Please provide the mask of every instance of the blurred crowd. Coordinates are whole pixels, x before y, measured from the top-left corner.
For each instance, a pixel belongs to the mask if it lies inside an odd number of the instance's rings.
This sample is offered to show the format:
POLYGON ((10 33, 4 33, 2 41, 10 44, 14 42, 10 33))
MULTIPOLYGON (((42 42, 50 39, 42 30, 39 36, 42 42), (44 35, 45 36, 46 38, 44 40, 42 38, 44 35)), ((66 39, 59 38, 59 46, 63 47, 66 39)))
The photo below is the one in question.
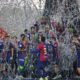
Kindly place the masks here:
POLYGON ((9 33, 6 37, 5 35, 5 40, 1 40, 0 43, 0 78, 7 78, 11 75, 13 78, 17 76, 22 78, 39 78, 41 80, 50 80, 60 78, 70 77, 75 76, 80 76, 80 34, 78 33, 77 32, 73 26, 67 27, 65 25, 61 24, 52 25, 51 29, 49 25, 45 23, 41 23, 41 24, 36 23, 33 27, 30 28, 30 30, 25 29, 24 32, 20 35, 20 39, 16 37, 18 36, 11 36, 9 33), (42 25, 42 30, 41 28, 42 25))

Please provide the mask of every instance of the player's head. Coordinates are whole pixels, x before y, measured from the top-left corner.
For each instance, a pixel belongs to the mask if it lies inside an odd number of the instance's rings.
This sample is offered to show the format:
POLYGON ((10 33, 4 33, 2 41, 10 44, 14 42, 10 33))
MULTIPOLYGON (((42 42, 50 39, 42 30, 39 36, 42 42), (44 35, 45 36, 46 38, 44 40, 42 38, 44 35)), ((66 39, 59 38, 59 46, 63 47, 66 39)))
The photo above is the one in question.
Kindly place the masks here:
POLYGON ((10 40, 10 35, 6 35, 8 36, 5 36, 5 40, 8 41, 10 40))
POLYGON ((41 39, 42 42, 45 42, 45 37, 42 36, 41 39))
POLYGON ((31 33, 35 33, 35 27, 32 26, 31 29, 31 33))
POLYGON ((56 41, 56 38, 54 37, 50 38, 55 41, 56 41))
POLYGON ((25 35, 23 34, 20 35, 20 36, 23 41, 25 39, 25 35))
POLYGON ((26 29, 25 28, 24 33, 27 34, 28 30, 26 29))
POLYGON ((4 37, 6 38, 10 38, 10 36, 8 35, 6 36, 4 37))
POLYGON ((51 41, 50 41, 53 45, 56 41, 56 38, 55 37, 51 37, 51 41))
POLYGON ((18 39, 17 36, 14 36, 14 40, 16 41, 18 39))

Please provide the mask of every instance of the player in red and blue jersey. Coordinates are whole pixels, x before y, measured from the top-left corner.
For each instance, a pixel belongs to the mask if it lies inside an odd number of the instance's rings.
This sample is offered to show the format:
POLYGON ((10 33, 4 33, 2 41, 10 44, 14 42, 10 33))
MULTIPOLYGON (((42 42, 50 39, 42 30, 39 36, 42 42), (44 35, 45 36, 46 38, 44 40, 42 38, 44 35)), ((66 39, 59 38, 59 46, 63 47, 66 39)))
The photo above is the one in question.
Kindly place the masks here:
POLYGON ((10 36, 6 36, 6 41, 5 39, 6 45, 5 43, 6 49, 7 57, 6 57, 8 65, 9 64, 11 64, 11 60, 13 57, 13 45, 10 40, 10 36))
POLYGON ((75 43, 77 55, 77 70, 80 77, 80 39, 76 36, 74 36, 72 41, 73 43, 74 45, 75 43))
POLYGON ((21 34, 21 39, 18 43, 18 47, 19 49, 18 53, 19 65, 19 73, 22 74, 24 66, 25 58, 26 49, 25 36, 24 34, 21 34))
POLYGON ((56 39, 57 38, 53 37, 52 36, 50 45, 52 48, 53 58, 54 62, 56 59, 56 64, 58 65, 59 53, 58 46, 58 42, 57 44, 56 39))
POLYGON ((12 46, 13 44, 12 54, 13 52, 11 63, 12 72, 16 74, 17 72, 17 65, 18 67, 17 62, 17 53, 18 55, 17 48, 17 37, 15 35, 11 42, 13 43, 12 46))
POLYGON ((8 67, 6 71, 8 70, 9 71, 7 72, 12 71, 14 70, 12 69, 14 62, 13 64, 14 59, 13 61, 14 51, 14 46, 11 40, 10 39, 10 35, 8 35, 5 37, 4 50, 6 54, 6 61, 9 67, 8 67))
POLYGON ((38 74, 40 78, 40 80, 44 80, 42 79, 48 80, 47 77, 48 75, 46 71, 45 70, 45 66, 46 68, 49 57, 48 44, 45 43, 45 37, 41 37, 41 43, 39 44, 38 45, 36 50, 31 52, 32 53, 40 53, 38 57, 37 68, 36 66, 38 74), (40 72, 43 71, 43 74, 40 72))
POLYGON ((76 48, 77 54, 77 61, 78 65, 77 63, 77 68, 79 76, 80 76, 80 42, 76 44, 76 48))
POLYGON ((57 75, 52 79, 57 79, 62 77, 61 74, 60 70, 59 69, 59 56, 58 43, 56 42, 56 38, 54 37, 52 37, 50 45, 52 50, 53 57, 54 67, 54 73, 57 75))
POLYGON ((4 46, 4 42, 2 40, 0 43, 0 49, 1 61, 1 69, 3 69, 3 67, 6 61, 4 50, 3 51, 4 46))

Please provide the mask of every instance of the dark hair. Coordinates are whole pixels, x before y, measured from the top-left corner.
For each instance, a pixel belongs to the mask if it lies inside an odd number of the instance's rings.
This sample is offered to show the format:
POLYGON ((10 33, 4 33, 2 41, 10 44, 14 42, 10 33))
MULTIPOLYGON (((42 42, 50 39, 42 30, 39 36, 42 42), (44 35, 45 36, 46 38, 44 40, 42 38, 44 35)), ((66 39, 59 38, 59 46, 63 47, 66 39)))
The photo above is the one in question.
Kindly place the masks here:
POLYGON ((73 35, 77 35, 77 32, 74 28, 73 33, 73 35))
POLYGON ((56 41, 56 38, 54 37, 51 38, 56 41))
POLYGON ((9 38, 11 36, 8 35, 6 36, 5 37, 5 38, 9 38))
POLYGON ((42 42, 45 42, 45 37, 42 36, 41 39, 42 42))
POLYGON ((25 34, 22 34, 19 36, 24 37, 25 37, 25 34))
POLYGON ((15 36, 13 37, 17 39, 17 36, 15 36))
POLYGON ((24 32, 27 32, 29 30, 25 29, 24 32))
POLYGON ((32 29, 36 28, 32 26, 31 29, 32 29))
POLYGON ((22 39, 23 41, 25 38, 25 34, 21 34, 20 36, 22 39))

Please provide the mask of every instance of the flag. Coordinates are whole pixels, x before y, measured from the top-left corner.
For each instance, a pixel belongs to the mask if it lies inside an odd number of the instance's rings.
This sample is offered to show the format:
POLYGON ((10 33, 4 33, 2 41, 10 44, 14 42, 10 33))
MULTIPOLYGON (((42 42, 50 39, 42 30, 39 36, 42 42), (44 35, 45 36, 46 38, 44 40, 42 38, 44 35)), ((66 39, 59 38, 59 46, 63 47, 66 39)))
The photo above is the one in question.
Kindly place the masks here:
POLYGON ((0 40, 5 40, 5 36, 7 35, 7 32, 1 28, 0 29, 0 40))

